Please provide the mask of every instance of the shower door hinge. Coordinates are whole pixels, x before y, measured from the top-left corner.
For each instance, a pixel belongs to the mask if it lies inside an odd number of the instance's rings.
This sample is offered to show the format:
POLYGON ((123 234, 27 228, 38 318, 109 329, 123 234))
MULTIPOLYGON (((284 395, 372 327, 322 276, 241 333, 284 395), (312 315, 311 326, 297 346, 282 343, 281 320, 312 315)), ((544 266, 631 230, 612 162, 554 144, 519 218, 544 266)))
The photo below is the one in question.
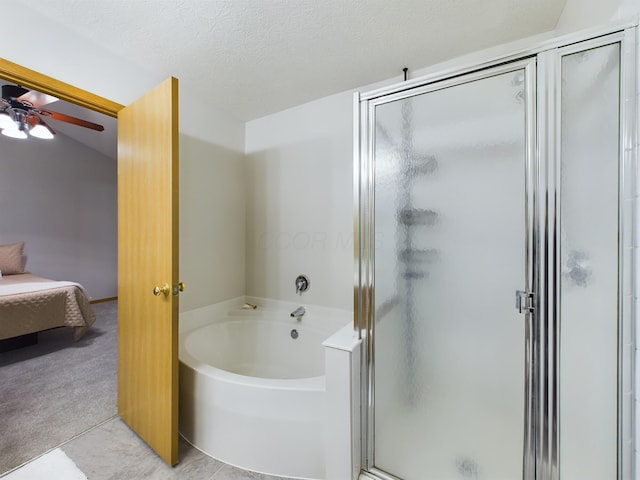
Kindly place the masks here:
POLYGON ((516 309, 521 313, 534 313, 535 311, 534 300, 535 296, 534 292, 529 292, 520 290, 516 290, 516 309))

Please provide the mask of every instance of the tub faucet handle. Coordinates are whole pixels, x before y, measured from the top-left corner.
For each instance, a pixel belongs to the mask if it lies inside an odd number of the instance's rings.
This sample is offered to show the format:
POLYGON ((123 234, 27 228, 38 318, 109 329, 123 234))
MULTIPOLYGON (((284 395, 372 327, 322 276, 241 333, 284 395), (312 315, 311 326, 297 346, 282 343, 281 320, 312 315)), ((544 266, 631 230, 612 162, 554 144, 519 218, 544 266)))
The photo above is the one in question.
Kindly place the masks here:
POLYGON ((307 276, 303 275, 300 275, 296 278, 295 282, 296 292, 298 295, 302 295, 302 293, 308 290, 310 286, 310 282, 307 276))

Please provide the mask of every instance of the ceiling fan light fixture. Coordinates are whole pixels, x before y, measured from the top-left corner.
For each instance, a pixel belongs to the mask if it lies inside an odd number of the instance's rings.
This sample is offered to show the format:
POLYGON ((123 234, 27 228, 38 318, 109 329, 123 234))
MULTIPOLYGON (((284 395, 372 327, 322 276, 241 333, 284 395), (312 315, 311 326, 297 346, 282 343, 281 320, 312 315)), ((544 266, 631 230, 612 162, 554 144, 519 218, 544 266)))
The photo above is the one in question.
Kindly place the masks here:
POLYGON ((6 110, 4 110, 0 112, 0 129, 6 129, 17 128, 17 126, 14 121, 6 110))
POLYGON ((2 135, 4 135, 8 137, 19 139, 26 139, 27 135, 23 128, 19 127, 19 126, 14 124, 14 126, 10 128, 6 128, 1 131, 2 135))
POLYGON ((33 127, 29 130, 29 135, 41 139, 53 139, 54 137, 53 131, 45 124, 40 122, 33 127))
POLYGON ((105 130, 103 126, 80 118, 54 111, 46 110, 40 107, 59 100, 56 97, 32 90, 28 90, 20 86, 9 84, 1 85, 0 110, 0 130, 5 136, 24 139, 30 136, 42 139, 54 139, 56 133, 41 117, 45 117, 101 132, 105 130))
POLYGON ((19 139, 26 139, 29 126, 27 120, 26 112, 20 109, 13 109, 12 111, 13 115, 12 124, 11 126, 2 130, 2 134, 9 137, 19 139))

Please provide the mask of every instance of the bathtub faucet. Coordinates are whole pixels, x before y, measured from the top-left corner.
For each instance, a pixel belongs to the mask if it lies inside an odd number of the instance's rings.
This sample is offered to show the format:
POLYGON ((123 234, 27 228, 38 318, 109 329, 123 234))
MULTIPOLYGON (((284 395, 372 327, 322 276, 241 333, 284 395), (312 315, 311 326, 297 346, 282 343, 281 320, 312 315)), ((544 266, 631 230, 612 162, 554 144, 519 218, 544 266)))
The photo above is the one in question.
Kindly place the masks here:
POLYGON ((297 308, 290 314, 291 317, 295 317, 297 320, 301 320, 302 316, 305 315, 306 311, 304 307, 301 306, 297 308))
POLYGON ((296 294, 300 295, 308 290, 310 286, 310 282, 307 276, 303 275, 299 275, 295 280, 296 294))

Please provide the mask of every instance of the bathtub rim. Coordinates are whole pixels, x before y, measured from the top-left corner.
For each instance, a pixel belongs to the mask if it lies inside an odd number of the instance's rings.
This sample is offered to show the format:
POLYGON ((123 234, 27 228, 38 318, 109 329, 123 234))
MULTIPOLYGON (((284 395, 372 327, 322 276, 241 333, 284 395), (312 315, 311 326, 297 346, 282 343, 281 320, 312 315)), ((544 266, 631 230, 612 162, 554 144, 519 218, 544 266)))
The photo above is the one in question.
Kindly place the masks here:
POLYGON ((302 300, 297 303, 250 296, 240 296, 231 299, 180 312, 179 317, 179 331, 181 335, 197 328, 214 322, 222 316, 233 310, 240 310, 245 303, 257 305, 259 310, 290 312, 301 305, 306 308, 308 317, 317 316, 330 319, 334 327, 329 336, 341 329, 348 323, 353 323, 353 310, 340 309, 315 305, 302 300))

